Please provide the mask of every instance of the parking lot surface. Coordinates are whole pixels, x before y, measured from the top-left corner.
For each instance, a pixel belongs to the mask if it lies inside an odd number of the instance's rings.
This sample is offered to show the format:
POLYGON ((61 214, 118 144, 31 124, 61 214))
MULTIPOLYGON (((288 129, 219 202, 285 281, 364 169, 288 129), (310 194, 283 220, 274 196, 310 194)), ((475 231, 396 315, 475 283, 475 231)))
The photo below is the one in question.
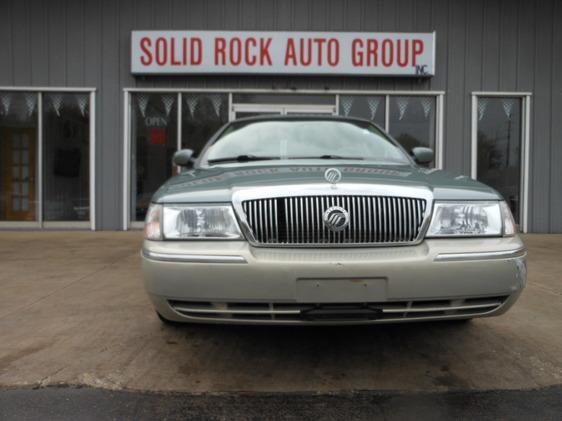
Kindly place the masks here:
POLYGON ((519 301, 506 315, 496 318, 478 319, 466 324, 442 323, 327 328, 190 325, 168 328, 158 320, 143 290, 139 264, 140 232, 20 232, 0 232, 0 388, 15 389, 53 385, 85 385, 108 389, 130 389, 139 391, 214 392, 277 392, 400 391, 415 392, 541 388, 562 384, 562 235, 525 235, 524 239, 529 249, 529 283, 519 301))
POLYGON ((322 394, 312 393, 229 393, 207 394, 134 392, 90 388, 49 387, 37 389, 7 390, 0 393, 0 420, 44 421, 50 419, 58 421, 93 420, 150 420, 264 420, 373 420, 378 419, 403 421, 408 420, 549 420, 558 421, 562 412, 562 387, 552 387, 536 390, 472 391, 416 393, 406 393, 367 391, 322 394))

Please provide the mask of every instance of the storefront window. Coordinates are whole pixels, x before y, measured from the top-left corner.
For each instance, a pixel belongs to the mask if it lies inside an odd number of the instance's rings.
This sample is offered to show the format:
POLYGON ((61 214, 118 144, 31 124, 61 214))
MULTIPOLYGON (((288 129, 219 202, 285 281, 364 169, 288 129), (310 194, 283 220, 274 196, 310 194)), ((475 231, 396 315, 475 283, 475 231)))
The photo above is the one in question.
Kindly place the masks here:
POLYGON ((493 187, 500 192, 508 203, 514 215, 515 220, 519 221, 520 210, 521 156, 522 124, 522 98, 478 97, 477 109, 477 179, 493 187))
POLYGON ((36 221, 40 224, 52 221, 87 221, 90 217, 90 93, 46 92, 22 92, 6 91, 0 93, 0 221, 36 221), (39 126, 38 109, 42 110, 41 128, 39 126), (42 133, 42 145, 38 141, 38 132, 42 133))
POLYGON ((37 220, 38 187, 37 164, 37 104, 38 94, 31 92, 0 92, 0 221, 32 221, 37 220))
POLYGON ((182 93, 182 148, 186 148, 194 150, 196 157, 208 140, 216 133, 218 129, 228 121, 228 95, 217 93, 182 93))
MULTIPOLYGON (((435 96, 404 95, 339 95, 339 115, 362 118, 373 122, 389 132, 408 152, 417 146, 425 146, 436 150, 436 108, 437 102, 435 96), (388 112, 388 128, 385 120, 388 112), (385 110, 388 99, 389 109, 385 110)), ((434 162, 429 166, 435 166, 434 162)))
POLYGON ((296 94, 274 93, 235 93, 233 96, 233 103, 238 104, 279 104, 308 105, 333 105, 335 102, 335 96, 327 94, 296 94))
POLYGON ((384 129, 385 125, 385 96, 380 95, 376 96, 360 95, 340 95, 339 102, 339 115, 366 119, 371 121, 378 125, 384 129))
POLYGON ((389 124, 388 131, 407 151, 411 151, 414 147, 421 146, 432 148, 435 151, 436 125, 436 98, 433 96, 390 96, 389 101, 389 124))
POLYGON ((175 173, 175 168, 172 164, 172 158, 177 148, 177 94, 169 93, 139 93, 132 96, 131 144, 132 154, 131 170, 132 174, 131 203, 131 221, 143 221, 151 198, 164 181, 171 177, 175 173))
POLYGON ((235 113, 235 118, 237 119, 242 118, 246 118, 264 116, 272 116, 281 115, 281 113, 279 112, 255 112, 251 111, 247 112, 243 111, 239 111, 235 113))
POLYGON ((44 221, 87 221, 89 217, 89 95, 82 93, 44 93, 43 98, 43 139, 44 145, 43 176, 44 190, 43 211, 44 221))

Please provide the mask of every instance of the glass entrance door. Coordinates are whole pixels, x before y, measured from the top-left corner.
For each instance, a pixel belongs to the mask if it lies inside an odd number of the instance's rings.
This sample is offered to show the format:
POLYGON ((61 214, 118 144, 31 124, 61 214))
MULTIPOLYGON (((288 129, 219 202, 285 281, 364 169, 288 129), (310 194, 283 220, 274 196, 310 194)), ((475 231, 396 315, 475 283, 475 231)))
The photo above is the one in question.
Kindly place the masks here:
POLYGON ((5 186, 4 190, 9 193, 5 194, 4 214, 7 221, 31 221, 35 220, 35 145, 36 134, 34 129, 18 128, 12 128, 5 131, 4 135, 5 139, 2 143, 4 147, 2 153, 2 166, 5 170, 5 186))
POLYGON ((38 94, 33 92, 22 92, 0 91, 0 225, 21 224, 33 226, 39 219, 40 201, 39 194, 39 175, 38 170, 40 158, 37 138, 38 130, 38 119, 37 104, 38 94))

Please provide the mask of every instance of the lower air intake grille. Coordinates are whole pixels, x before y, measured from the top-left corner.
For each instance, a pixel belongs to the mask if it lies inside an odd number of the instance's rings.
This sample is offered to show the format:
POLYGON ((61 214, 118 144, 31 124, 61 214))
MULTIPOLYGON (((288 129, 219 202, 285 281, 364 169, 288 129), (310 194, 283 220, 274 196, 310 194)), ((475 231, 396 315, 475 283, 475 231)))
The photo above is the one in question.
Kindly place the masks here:
POLYGON ((300 322, 321 321, 329 322, 338 321, 372 321, 377 320, 398 321, 408 319, 431 319, 450 316, 479 316, 497 309, 505 302, 508 296, 497 296, 460 299, 406 301, 371 303, 286 303, 256 302, 250 303, 169 301, 170 306, 177 312, 185 316, 196 319, 210 319, 218 321, 260 321, 296 323, 300 322))

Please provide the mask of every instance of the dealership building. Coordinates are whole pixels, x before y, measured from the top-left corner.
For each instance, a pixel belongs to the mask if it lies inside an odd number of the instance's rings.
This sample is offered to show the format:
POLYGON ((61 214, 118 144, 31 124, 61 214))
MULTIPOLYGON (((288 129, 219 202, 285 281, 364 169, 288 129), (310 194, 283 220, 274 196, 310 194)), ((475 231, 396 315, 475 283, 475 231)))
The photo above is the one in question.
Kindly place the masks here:
POLYGON ((0 228, 126 230, 141 227, 151 196, 160 184, 179 170, 170 161, 176 150, 189 147, 197 153, 212 134, 227 121, 247 116, 311 114, 353 116, 368 119, 383 127, 408 150, 419 145, 433 148, 436 155, 431 167, 476 178, 496 188, 507 200, 521 229, 527 232, 562 233, 562 3, 554 0, 415 0, 324 0, 230 0, 71 0, 2 0, 0 8, 0 228))

